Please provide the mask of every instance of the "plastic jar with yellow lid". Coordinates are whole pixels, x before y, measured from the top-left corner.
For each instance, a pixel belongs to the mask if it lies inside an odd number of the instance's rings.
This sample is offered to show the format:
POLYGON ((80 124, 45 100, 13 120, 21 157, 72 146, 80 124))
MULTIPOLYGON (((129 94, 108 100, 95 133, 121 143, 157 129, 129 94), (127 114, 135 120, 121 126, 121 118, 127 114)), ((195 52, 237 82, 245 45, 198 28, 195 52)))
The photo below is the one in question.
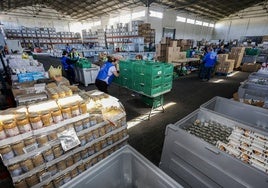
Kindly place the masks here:
POLYGON ((107 143, 106 139, 104 139, 100 141, 101 143, 101 147, 103 148, 107 147, 107 143))
POLYGON ((92 132, 94 139, 96 139, 100 137, 99 132, 99 130, 97 129, 93 130, 92 132))
POLYGON ((93 126, 97 124, 97 117, 95 116, 91 116, 90 119, 90 126, 93 126))
POLYGON ((64 119, 68 119, 72 117, 72 114, 71 107, 67 105, 66 105, 64 106, 63 106, 61 110, 62 112, 63 117, 64 119))
POLYGON ((107 128, 103 125, 102 127, 99 127, 99 136, 101 137, 105 135, 106 133, 106 129, 104 128, 107 128))
POLYGON ((39 147, 41 147, 47 144, 48 143, 48 139, 47 135, 41 135, 37 137, 36 140, 38 144, 39 147))
POLYGON ((98 142, 94 144, 95 151, 98 152, 101 150, 101 142, 98 142))
POLYGON ((94 145, 90 145, 92 146, 88 147, 88 155, 90 156, 94 154, 95 152, 94 145))
POLYGON ((23 179, 20 180, 14 183, 14 187, 17 188, 28 188, 26 181, 23 179))
POLYGON ((5 133, 7 137, 11 137, 15 136, 19 134, 19 130, 17 126, 16 125, 15 121, 13 120, 8 120, 3 122, 3 127, 5 131, 5 133))
POLYGON ((23 141, 20 141, 16 142, 13 144, 11 146, 13 150, 15 155, 17 156, 21 155, 25 153, 23 149, 25 146, 23 141))
POLYGON ((112 145, 113 144, 113 140, 112 136, 108 136, 110 137, 107 137, 107 143, 108 145, 112 145))
POLYGON ((52 114, 51 112, 54 123, 58 123, 63 120, 63 118, 61 110, 57 108, 58 109, 53 109, 52 114))
POLYGON ((68 96, 72 96, 73 94, 72 90, 68 88, 66 88, 65 91, 65 95, 68 96))
POLYGON ((85 134, 85 136, 87 143, 88 143, 94 140, 94 137, 92 132, 89 132, 85 134))
POLYGON ((43 126, 46 126, 44 127, 52 125, 53 121, 51 114, 49 111, 43 111, 41 115, 41 119, 43 123, 43 126))
POLYGON ((86 118, 82 120, 83 124, 83 128, 86 129, 90 127, 90 119, 88 118, 86 118))
POLYGON ((85 148, 85 149, 81 151, 81 155, 82 159, 87 159, 85 158, 89 157, 87 148, 85 148))
POLYGON ((81 160, 81 156, 79 152, 77 153, 75 153, 73 159, 74 157, 74 163, 76 163, 81 160))
POLYGON ((48 133, 48 137, 50 141, 53 140, 54 140, 58 139, 57 134, 57 132, 56 131, 52 131, 48 133))
POLYGON ((68 156, 70 157, 66 158, 66 166, 69 167, 73 165, 74 163, 73 157, 72 156, 68 156))
POLYGON ((51 95, 51 99, 58 99, 59 97, 58 93, 54 91, 50 93, 51 95))
POLYGON ((28 159, 27 159, 21 162, 20 165, 24 172, 27 172, 35 168, 34 167, 32 160, 30 158, 28 159))
POLYGON ((76 178, 74 177, 78 176, 78 172, 77 168, 74 168, 70 173, 72 178, 76 178))
POLYGON ((16 123, 18 127, 19 131, 21 134, 31 131, 31 126, 27 116, 25 115, 27 114, 24 114, 20 115, 20 116, 16 118, 16 123))
POLYGON ((35 137, 30 137, 25 139, 24 140, 24 145, 26 146, 30 146, 34 144, 37 144, 36 141, 35 137))
POLYGON ((34 156, 33 156, 32 160, 35 167, 37 167, 43 164, 45 163, 43 162, 45 162, 41 153, 39 154, 38 154, 34 156))
POLYGON ((5 139, 7 137, 5 131, 4 131, 2 123, 0 121, 0 140, 5 139))
POLYGON ((34 130, 39 129, 43 127, 43 123, 41 119, 41 116, 37 113, 30 113, 29 115, 29 119, 32 127, 34 130))
POLYGON ((56 164, 55 164, 51 166, 50 165, 47 169, 49 173, 50 171, 51 176, 54 176, 58 171, 56 164))
POLYGON ((85 102, 83 101, 79 103, 79 109, 81 114, 86 114, 87 112, 87 106, 85 102))
POLYGON ((85 171, 85 166, 82 162, 82 164, 80 164, 77 168, 79 174, 80 174, 85 171))
POLYGON ((83 122, 82 121, 78 121, 74 123, 74 127, 76 132, 79 132, 83 130, 83 122))
POLYGON ((15 156, 13 151, 11 147, 8 145, 0 147, 0 153, 2 156, 4 160, 8 160, 13 158, 15 156))
POLYGON ((49 149, 45 151, 44 150, 43 155, 46 162, 47 162, 51 161, 55 158, 53 153, 52 149, 49 149))
POLYGON ((67 167, 65 161, 65 160, 58 162, 57 165, 58 170, 62 171, 66 169, 67 167))
POLYGON ((80 115, 79 107, 78 102, 76 102, 72 104, 71 107, 71 111, 72 117, 74 117, 80 115))
POLYGON ((36 174, 32 174, 32 175, 28 177, 25 179, 27 184, 28 184, 29 187, 31 187, 39 183, 39 179, 36 174))
POLYGON ((62 90, 61 90, 58 92, 59 98, 64 98, 66 95, 64 91, 62 90))
POLYGON ((61 156, 62 154, 63 156, 63 152, 64 152, 61 146, 62 145, 56 145, 58 146, 54 146, 53 149, 52 147, 55 158, 57 158, 61 156))
POLYGON ((80 145, 83 146, 86 144, 86 139, 85 135, 82 135, 78 136, 78 137, 80 141, 80 145))
POLYGON ((11 173, 9 174, 13 177, 14 177, 18 176, 22 174, 22 169, 19 163, 16 163, 7 167, 9 172, 11 173))
POLYGON ((97 156, 97 158, 98 162, 102 160, 103 160, 104 157, 103 154, 101 154, 97 156))

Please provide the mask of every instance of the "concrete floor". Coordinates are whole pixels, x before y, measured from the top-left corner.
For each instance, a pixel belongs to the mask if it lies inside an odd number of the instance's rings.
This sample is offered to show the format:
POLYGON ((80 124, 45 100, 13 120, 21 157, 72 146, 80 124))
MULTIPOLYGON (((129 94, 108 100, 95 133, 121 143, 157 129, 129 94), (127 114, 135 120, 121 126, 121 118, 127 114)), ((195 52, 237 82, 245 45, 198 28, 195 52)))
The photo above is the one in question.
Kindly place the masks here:
MULTIPOLYGON (((220 96, 228 98, 232 98, 233 93, 237 91, 241 81, 243 81, 248 77, 249 73, 241 72, 237 72, 232 76, 228 77, 224 76, 216 76, 209 82, 201 82, 198 78, 196 73, 192 73, 189 75, 181 77, 173 81, 173 86, 172 90, 164 95, 165 113, 154 113, 150 120, 146 118, 151 109, 151 108, 143 103, 140 99, 139 94, 133 92, 113 84, 109 87, 109 94, 119 99, 122 103, 126 111, 128 124, 133 127, 129 128, 129 144, 135 148, 139 152, 156 165, 160 163, 162 149, 165 135, 165 126, 176 122, 198 108, 202 104, 209 100, 215 96, 220 96)), ((56 65, 60 65, 60 59, 47 57, 42 56, 37 59, 43 63, 46 70, 48 69, 51 64, 56 65)), ((95 85, 90 85, 86 88, 80 84, 80 89, 89 90, 96 89, 95 85)))

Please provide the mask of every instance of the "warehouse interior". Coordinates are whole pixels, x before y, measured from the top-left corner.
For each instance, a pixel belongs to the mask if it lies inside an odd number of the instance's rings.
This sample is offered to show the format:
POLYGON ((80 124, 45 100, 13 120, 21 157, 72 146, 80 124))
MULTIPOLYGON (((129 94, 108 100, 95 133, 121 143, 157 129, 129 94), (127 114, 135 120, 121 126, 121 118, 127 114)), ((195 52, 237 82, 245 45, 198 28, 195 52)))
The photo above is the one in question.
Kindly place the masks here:
POLYGON ((160 187, 267 187, 268 169, 268 33, 268 0, 247 0, 222 2, 217 0, 180 0, 176 1, 162 0, 99 0, 72 1, 46 0, 1 0, 0 5, 0 99, 0 187, 43 187, 47 188, 66 187, 160 187), (96 84, 107 64, 115 68, 115 73, 108 68, 103 81, 108 88, 108 94, 96 84), (210 58, 214 65, 207 65, 210 58), (115 77, 110 84, 109 77, 115 77))

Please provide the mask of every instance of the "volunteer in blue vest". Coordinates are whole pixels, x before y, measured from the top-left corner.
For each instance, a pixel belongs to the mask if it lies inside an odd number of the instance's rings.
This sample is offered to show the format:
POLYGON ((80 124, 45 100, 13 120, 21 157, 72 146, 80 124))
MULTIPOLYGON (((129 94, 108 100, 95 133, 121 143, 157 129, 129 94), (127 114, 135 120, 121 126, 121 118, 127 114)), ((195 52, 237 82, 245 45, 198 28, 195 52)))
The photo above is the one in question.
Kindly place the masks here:
POLYGON ((202 81, 209 81, 211 76, 212 70, 213 70, 215 65, 217 61, 217 53, 213 51, 213 49, 214 48, 210 47, 208 48, 208 52, 203 59, 203 65, 204 65, 201 76, 202 81))
POLYGON ((64 71, 63 74, 69 81, 71 85, 75 83, 75 76, 74 69, 74 65, 73 65, 75 62, 71 60, 68 56, 68 52, 67 51, 63 51, 61 59, 61 61, 63 68, 64 71))
POLYGON ((115 76, 117 77, 119 76, 119 72, 117 69, 116 64, 117 66, 117 61, 114 57, 108 56, 107 59, 108 59, 105 63, 101 68, 96 78, 95 84, 98 89, 99 90, 103 92, 108 93, 108 87, 112 82, 115 76))

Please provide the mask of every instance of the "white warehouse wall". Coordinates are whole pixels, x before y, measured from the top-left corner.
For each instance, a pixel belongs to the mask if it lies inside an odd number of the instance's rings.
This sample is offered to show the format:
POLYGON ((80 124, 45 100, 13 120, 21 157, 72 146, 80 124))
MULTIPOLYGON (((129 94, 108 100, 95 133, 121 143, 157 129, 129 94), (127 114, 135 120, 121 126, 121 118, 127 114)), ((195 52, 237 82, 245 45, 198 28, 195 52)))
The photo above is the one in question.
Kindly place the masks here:
POLYGON ((227 41, 235 39, 240 39, 241 36, 259 36, 268 35, 268 17, 259 17, 255 18, 249 18, 239 19, 223 20, 216 23, 215 29, 213 33, 213 39, 223 39, 227 41))

